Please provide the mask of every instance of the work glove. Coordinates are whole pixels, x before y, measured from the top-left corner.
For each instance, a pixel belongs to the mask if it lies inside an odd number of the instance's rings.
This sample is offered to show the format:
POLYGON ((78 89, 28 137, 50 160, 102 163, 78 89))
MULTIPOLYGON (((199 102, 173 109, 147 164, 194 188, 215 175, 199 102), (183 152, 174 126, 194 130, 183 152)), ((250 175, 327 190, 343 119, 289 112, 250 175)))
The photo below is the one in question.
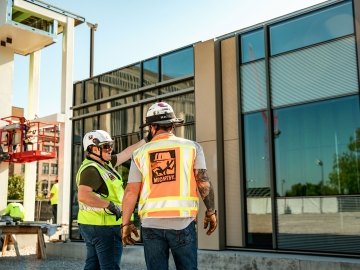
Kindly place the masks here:
POLYGON ((207 229, 209 226, 209 228, 206 233, 207 235, 211 235, 215 230, 217 227, 217 211, 215 210, 214 212, 210 212, 210 214, 207 210, 205 213, 204 224, 204 229, 207 229))
POLYGON ((122 215, 122 213, 119 207, 116 205, 111 201, 110 200, 109 206, 108 204, 107 208, 110 212, 116 216, 116 221, 120 219, 122 215))
POLYGON ((136 240, 131 237, 131 233, 132 233, 137 237, 139 237, 138 231, 133 223, 128 223, 130 224, 125 224, 121 226, 122 242, 124 247, 127 245, 131 245, 135 244, 136 240))

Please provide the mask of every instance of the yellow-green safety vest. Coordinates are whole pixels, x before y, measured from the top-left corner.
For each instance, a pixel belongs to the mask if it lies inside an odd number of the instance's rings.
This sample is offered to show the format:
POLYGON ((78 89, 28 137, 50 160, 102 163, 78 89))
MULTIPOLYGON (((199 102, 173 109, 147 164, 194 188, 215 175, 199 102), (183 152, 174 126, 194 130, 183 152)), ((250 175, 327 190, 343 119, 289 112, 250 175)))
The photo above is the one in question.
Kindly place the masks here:
POLYGON ((25 210, 22 204, 21 203, 13 202, 8 204, 5 210, 4 215, 9 215, 13 218, 18 218, 22 220, 24 219, 25 214, 25 210))
MULTIPOLYGON (((92 166, 96 168, 100 174, 106 185, 109 193, 107 197, 101 195, 101 198, 108 201, 112 201, 116 205, 118 205, 121 209, 124 192, 123 185, 123 181, 120 175, 114 172, 115 170, 112 166, 110 162, 106 165, 110 168, 107 169, 96 162, 85 158, 80 167, 76 176, 76 180, 77 186, 79 186, 80 180, 80 176, 83 170, 90 166, 92 166)), ((108 209, 93 207, 87 205, 79 201, 78 224, 97 225, 119 225, 123 222, 121 217, 117 222, 116 220, 116 216, 111 213, 108 209)), ((93 194, 100 197, 100 195, 96 193, 93 194)))
POLYGON ((52 187, 50 193, 51 193, 55 194, 50 198, 51 205, 59 204, 58 203, 58 183, 55 183, 52 187))

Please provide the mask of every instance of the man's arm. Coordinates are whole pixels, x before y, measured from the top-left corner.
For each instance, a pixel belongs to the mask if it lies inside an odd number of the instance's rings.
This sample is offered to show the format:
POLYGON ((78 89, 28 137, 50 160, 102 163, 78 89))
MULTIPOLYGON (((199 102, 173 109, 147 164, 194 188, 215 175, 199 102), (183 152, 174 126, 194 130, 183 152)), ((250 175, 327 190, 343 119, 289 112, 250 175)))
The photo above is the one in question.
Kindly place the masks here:
POLYGON ((89 206, 93 207, 104 208, 108 207, 109 203, 110 202, 103 199, 102 199, 94 194, 92 188, 88 186, 84 185, 79 185, 78 190, 78 200, 83 203, 89 206))
POLYGON ((120 153, 116 154, 117 158, 116 166, 118 166, 120 165, 131 158, 132 153, 138 148, 146 143, 144 139, 143 139, 138 142, 132 145, 131 145, 122 151, 120 153))
POLYGON ((130 219, 135 207, 137 200, 141 187, 141 182, 131 182, 133 183, 128 183, 126 187, 125 192, 123 199, 123 223, 121 229, 122 240, 123 246, 125 246, 129 244, 131 245, 135 244, 136 240, 131 237, 132 232, 136 237, 139 237, 139 235, 135 226, 135 225, 130 222, 130 219))
POLYGON ((205 213, 204 224, 204 229, 208 229, 206 233, 210 235, 214 232, 217 227, 217 213, 215 209, 214 195, 214 191, 208 175, 207 174, 207 170, 205 169, 196 169, 194 170, 195 176, 195 178, 198 190, 203 201, 207 209, 205 213))
POLYGON ((198 190, 203 201, 208 211, 208 212, 212 212, 215 210, 214 195, 214 191, 208 175, 206 169, 195 169, 195 178, 198 190))
POLYGON ((128 183, 126 187, 123 199, 122 209, 123 211, 123 224, 129 224, 130 222, 131 216, 134 210, 141 187, 141 182, 135 182, 133 183, 128 183))

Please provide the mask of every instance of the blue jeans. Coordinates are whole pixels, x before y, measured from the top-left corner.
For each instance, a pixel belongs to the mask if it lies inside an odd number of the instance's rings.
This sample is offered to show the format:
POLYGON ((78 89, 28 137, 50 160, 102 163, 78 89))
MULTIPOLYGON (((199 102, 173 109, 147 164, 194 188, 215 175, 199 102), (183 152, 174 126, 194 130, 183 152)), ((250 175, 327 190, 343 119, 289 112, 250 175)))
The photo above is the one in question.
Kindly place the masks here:
POLYGON ((184 270, 197 269, 197 237, 195 225, 195 222, 191 222, 188 227, 182 230, 170 230, 147 228, 142 227, 142 235, 144 247, 145 259, 148 270, 168 270, 169 250, 171 250, 177 270, 184 270))
POLYGON ((85 270, 97 270, 99 269, 104 270, 110 269, 108 270, 120 269, 120 263, 122 252, 122 242, 120 232, 120 225, 110 226, 100 226, 79 224, 80 232, 85 241, 87 249, 86 263, 84 269, 85 270))

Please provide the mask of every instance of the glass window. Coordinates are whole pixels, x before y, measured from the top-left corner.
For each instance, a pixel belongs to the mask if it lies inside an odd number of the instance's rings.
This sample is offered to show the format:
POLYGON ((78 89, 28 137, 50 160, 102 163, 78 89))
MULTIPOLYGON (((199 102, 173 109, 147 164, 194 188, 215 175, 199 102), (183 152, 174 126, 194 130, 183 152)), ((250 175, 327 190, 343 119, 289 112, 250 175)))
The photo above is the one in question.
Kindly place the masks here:
POLYGON ((96 77, 95 79, 91 79, 87 81, 85 81, 85 103, 92 102, 100 98, 99 97, 99 96, 97 84, 98 79, 96 77))
POLYGON ((140 131, 139 130, 139 127, 141 123, 140 116, 140 106, 136 106, 138 107, 135 107, 124 109, 114 112, 111 113, 111 136, 122 135, 140 131))
POLYGON ((264 38, 264 31, 263 29, 259 29, 249 33, 244 34, 240 36, 241 44, 241 49, 242 63, 246 63, 252 61, 253 61, 264 58, 265 57, 264 38))
POLYGON ((160 94, 165 94, 173 92, 176 92, 185 89, 189 88, 194 87, 194 80, 187 80, 189 81, 184 81, 180 83, 174 84, 164 87, 160 88, 160 94))
POLYGON ((357 96, 343 98, 276 110, 277 123, 280 134, 276 141, 276 169, 278 182, 284 180, 286 187, 283 192, 278 188, 277 193, 289 196, 313 196, 339 194, 348 195, 360 194, 359 172, 354 158, 357 158, 354 140, 358 140, 358 133, 360 126, 359 101, 357 96), (342 163, 346 161, 355 163, 342 163))
POLYGON ((81 82, 74 84, 74 99, 73 103, 74 107, 76 105, 80 105, 82 102, 83 97, 82 92, 83 94, 82 87, 83 83, 81 82))
POLYGON ((74 120, 73 123, 73 143, 82 143, 83 130, 82 125, 82 120, 74 120))
POLYGON ((193 123, 195 120, 195 97, 194 92, 190 94, 182 95, 166 99, 164 101, 171 105, 174 111, 177 118, 180 118, 185 120, 184 124, 189 123, 193 123))
POLYGON ((194 75, 194 67, 193 50, 193 46, 188 48, 184 49, 161 56, 161 81, 164 81, 180 77, 194 75))
MULTIPOLYGON (((109 88, 112 95, 121 94, 130 90, 136 89, 140 87, 140 64, 135 65, 119 69, 100 76, 99 78, 101 91, 108 91, 109 88)), ((103 93, 102 96, 106 96, 106 93, 103 93)))
POLYGON ((360 161, 360 118, 359 95, 342 98, 287 108, 279 109, 275 111, 279 134, 275 141, 276 176, 278 217, 278 243, 280 248, 286 249, 309 250, 351 253, 359 253, 357 238, 360 232, 356 217, 360 212, 360 161))
POLYGON ((49 173, 49 163, 42 163, 42 174, 48 175, 49 173))
POLYGON ((273 55, 292 50, 344 36, 354 33, 352 3, 352 1, 346 1, 346 2, 323 9, 274 25, 270 27, 270 37, 271 55, 273 55))
MULTIPOLYGON (((89 132, 89 131, 98 129, 98 117, 96 116, 92 117, 90 117, 85 119, 84 122, 84 133, 89 132)), ((82 140, 82 137, 81 138, 82 140)))
POLYGON ((244 116, 244 135, 245 157, 245 172, 247 204, 247 247, 264 248, 272 248, 272 220, 270 190, 269 165, 268 143, 267 124, 267 115, 265 111, 261 112, 250 114, 244 116))
POLYGON ((143 86, 151 85, 157 83, 159 79, 158 78, 159 74, 158 71, 159 67, 158 62, 158 58, 153 58, 155 59, 148 60, 143 62, 143 86))
POLYGON ((56 175, 58 174, 58 165, 56 164, 51 164, 51 174, 56 175))
POLYGON ((249 63, 241 66, 241 92, 242 112, 249 112, 262 110, 266 109, 267 105, 266 81, 265 70, 265 60, 261 60, 249 63))
POLYGON ((272 104, 275 107, 299 103, 304 103, 305 101, 318 100, 322 98, 326 98, 358 92, 358 74, 356 52, 355 38, 351 36, 334 41, 281 55, 271 58, 271 74, 272 104))

